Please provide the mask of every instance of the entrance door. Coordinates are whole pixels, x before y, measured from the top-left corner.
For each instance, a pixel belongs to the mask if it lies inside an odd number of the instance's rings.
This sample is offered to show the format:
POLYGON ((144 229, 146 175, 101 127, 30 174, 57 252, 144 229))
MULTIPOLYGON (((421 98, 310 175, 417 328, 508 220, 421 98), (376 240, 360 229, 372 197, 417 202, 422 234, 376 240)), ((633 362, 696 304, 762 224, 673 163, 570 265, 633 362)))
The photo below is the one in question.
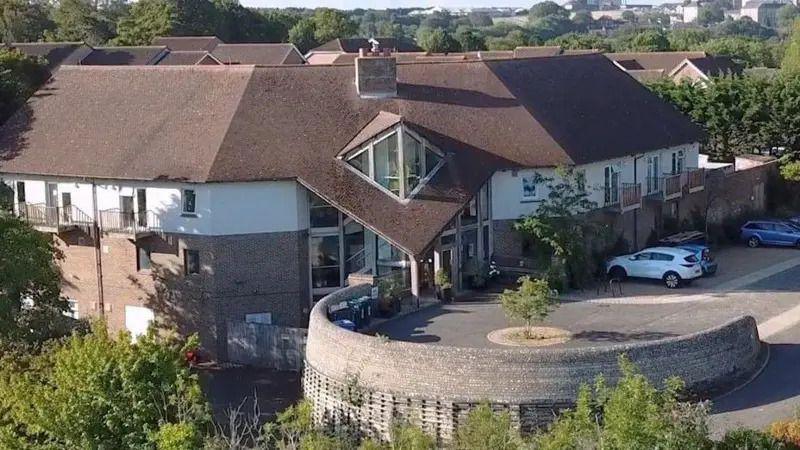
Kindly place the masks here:
POLYGON ((58 222, 58 186, 54 183, 46 183, 46 189, 47 193, 46 198, 46 210, 45 215, 48 226, 49 225, 55 226, 58 222))
POLYGON ((656 192, 658 189, 658 177, 660 177, 659 170, 659 156, 650 156, 647 160, 647 193, 650 194, 656 192))
POLYGON ((73 218, 72 219, 71 197, 71 193, 65 191, 62 195, 62 212, 61 216, 64 223, 71 223, 73 218))
POLYGON ((132 228, 134 224, 134 211, 133 196, 120 196, 120 216, 121 224, 123 228, 132 228))
POLYGON ((146 190, 144 189, 136 189, 137 213, 137 224, 141 227, 147 227, 147 215, 146 190))

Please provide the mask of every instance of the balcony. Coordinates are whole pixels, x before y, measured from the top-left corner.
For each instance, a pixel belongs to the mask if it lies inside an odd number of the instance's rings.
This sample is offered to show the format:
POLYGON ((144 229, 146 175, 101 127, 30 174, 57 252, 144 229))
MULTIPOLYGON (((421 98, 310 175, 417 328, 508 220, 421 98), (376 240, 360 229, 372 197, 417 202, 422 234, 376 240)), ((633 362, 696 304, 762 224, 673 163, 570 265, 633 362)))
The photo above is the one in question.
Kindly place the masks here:
POLYGON ((686 170, 687 178, 687 183, 688 189, 690 193, 698 192, 704 190, 705 178, 705 170, 702 168, 691 168, 686 170))
POLYGON ((621 189, 621 208, 622 212, 630 211, 641 208, 642 202, 642 185, 639 183, 623 183, 621 189))
POLYGON ((620 187, 616 189, 609 187, 605 189, 604 196, 604 207, 612 211, 625 212, 641 208, 642 202, 642 187, 641 183, 622 183, 620 187))
POLYGON ((685 174, 666 174, 660 177, 648 177, 646 180, 646 191, 645 195, 651 199, 662 201, 666 201, 676 199, 682 196, 683 187, 685 183, 685 174))
POLYGON ((161 224, 159 216, 154 211, 144 211, 140 212, 128 211, 117 209, 104 210, 99 212, 99 225, 102 231, 109 233, 135 237, 137 239, 153 235, 161 231, 161 224))
POLYGON ((26 222, 39 231, 57 233, 62 233, 78 229, 82 229, 87 232, 91 229, 93 222, 92 218, 87 214, 73 205, 69 205, 64 207, 48 206, 45 204, 38 204, 18 203, 16 207, 17 214, 20 219, 26 222))

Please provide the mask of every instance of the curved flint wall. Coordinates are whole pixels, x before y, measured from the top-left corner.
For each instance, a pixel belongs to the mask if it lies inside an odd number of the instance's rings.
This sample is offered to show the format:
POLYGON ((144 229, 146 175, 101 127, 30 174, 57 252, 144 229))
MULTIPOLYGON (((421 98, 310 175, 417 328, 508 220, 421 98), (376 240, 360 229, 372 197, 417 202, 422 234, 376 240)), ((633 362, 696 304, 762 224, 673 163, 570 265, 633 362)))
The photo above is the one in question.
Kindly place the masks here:
POLYGON ((552 421, 557 411, 573 404, 581 384, 590 383, 601 373, 612 384, 619 377, 618 356, 624 352, 650 380, 659 382, 673 375, 682 378, 690 390, 697 393, 708 393, 730 385, 758 370, 763 354, 755 320, 748 316, 696 333, 654 341, 580 348, 465 348, 392 341, 341 329, 328 320, 326 312, 329 304, 368 294, 371 286, 364 284, 341 289, 320 300, 311 312, 306 352, 304 383, 305 396, 313 402, 316 421, 330 425, 350 424, 366 434, 388 439, 391 426, 397 419, 406 419, 419 425, 442 440, 448 440, 473 405, 486 401, 499 409, 506 409, 524 432, 552 421))

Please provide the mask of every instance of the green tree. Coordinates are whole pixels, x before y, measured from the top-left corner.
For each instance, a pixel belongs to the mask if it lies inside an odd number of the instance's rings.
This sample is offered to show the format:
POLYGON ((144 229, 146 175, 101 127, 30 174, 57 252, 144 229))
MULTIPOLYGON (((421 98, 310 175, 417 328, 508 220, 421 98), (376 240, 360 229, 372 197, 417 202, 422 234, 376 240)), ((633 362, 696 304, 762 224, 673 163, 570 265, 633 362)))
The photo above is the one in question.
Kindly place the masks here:
MULTIPOLYGON (((546 188, 547 195, 539 204, 535 213, 521 219, 515 225, 515 229, 533 241, 537 248, 541 249, 547 261, 556 261, 555 267, 564 270, 568 281, 573 287, 579 287, 589 280, 592 271, 591 267, 590 248, 606 242, 597 242, 606 238, 607 230, 594 221, 588 220, 585 213, 596 208, 597 204, 589 198, 590 193, 586 186, 585 173, 567 168, 558 168, 555 177, 548 178, 537 175, 533 182, 541 188, 546 188)), ((551 280, 551 286, 559 290, 563 288, 551 280)))
POLYGON ((696 20, 698 24, 706 26, 721 22, 725 19, 725 14, 724 10, 720 4, 715 2, 704 4, 699 8, 696 20))
POLYGON ((480 12, 471 12, 469 15, 469 19, 472 25, 476 27, 487 27, 493 25, 493 20, 488 14, 480 12))
POLYGON ((646 52, 665 51, 670 50, 670 44, 665 33, 659 30, 647 29, 632 35, 625 45, 625 50, 630 51, 642 51, 646 52))
POLYGON ((714 27, 715 34, 719 36, 734 36, 747 37, 759 39, 765 39, 775 36, 775 30, 765 27, 754 21, 750 18, 746 16, 736 20, 725 20, 714 27))
POLYGON ((593 390, 586 385, 580 389, 575 409, 561 415, 546 431, 535 438, 536 449, 551 450, 570 448, 638 449, 651 448, 690 448, 695 449, 712 448, 713 443, 708 436, 708 405, 704 403, 694 404, 681 402, 677 399, 684 386, 680 379, 672 378, 665 381, 663 390, 657 389, 625 356, 621 356, 619 361, 621 375, 616 385, 610 388, 602 377, 598 377, 593 390))
POLYGON ((51 34, 55 28, 55 24, 50 17, 52 12, 52 6, 45 2, 32 2, 25 0, 0 0, 0 39, 10 42, 26 42, 43 40, 48 30, 51 34))
POLYGON ((333 39, 340 38, 349 38, 356 34, 358 30, 358 25, 350 19, 347 15, 340 11, 328 8, 320 8, 315 11, 313 18, 315 25, 315 40, 320 43, 324 43, 333 39))
POLYGON ((533 322, 542 322, 557 305, 554 299, 554 294, 551 290, 547 281, 543 279, 533 279, 528 276, 524 276, 518 279, 519 287, 514 290, 506 289, 500 296, 500 302, 505 312, 510 318, 525 321, 525 338, 530 339, 535 337, 532 331, 533 322))
POLYGON ((800 15, 800 8, 792 4, 786 4, 779 9, 777 13, 777 19, 778 27, 785 33, 791 32, 791 30, 795 21, 800 15))
POLYGON ((0 213, 0 345, 5 346, 18 343, 27 344, 38 344, 50 338, 61 336, 69 332, 70 321, 62 314, 69 309, 67 303, 60 295, 60 273, 57 262, 62 256, 49 236, 36 231, 18 219, 7 214, 0 213))
POLYGON ((456 39, 460 46, 461 51, 473 51, 486 50, 486 46, 485 39, 479 31, 473 28, 466 28, 460 27, 456 33, 456 39))
POLYGON ((420 28, 417 34, 417 41, 418 45, 428 52, 437 53, 442 53, 455 52, 460 50, 460 44, 451 36, 449 32, 441 28, 429 29, 431 28, 420 28))
POLYGON ((563 35, 571 32, 576 28, 573 22, 567 18, 559 15, 550 15, 543 18, 534 20, 529 27, 530 34, 535 37, 538 42, 543 42, 561 35, 563 35))
POLYGON ((320 44, 315 38, 316 32, 316 26, 315 21, 311 18, 303 18, 296 23, 288 32, 288 41, 296 46, 301 53, 304 53, 320 44))
POLYGON ((453 448, 457 450, 524 450, 525 445, 512 423, 510 415, 506 412, 496 414, 488 404, 481 404, 470 411, 464 424, 457 429, 455 440, 453 448))
POLYGON ((119 34, 114 41, 117 45, 149 45, 156 36, 170 36, 173 30, 173 22, 175 15, 175 5, 168 0, 139 0, 131 6, 130 14, 120 21, 117 29, 119 34))
POLYGON ((44 60, 31 58, 17 51, 0 49, 0 125, 4 122, 48 79, 49 75, 44 60))
POLYGON ((61 0, 53 12, 53 20, 56 25, 56 31, 47 36, 49 40, 66 41, 83 41, 91 45, 100 45, 104 44, 114 37, 115 24, 103 16, 89 0, 61 0))
POLYGON ((696 49, 711 38, 712 34, 710 30, 706 28, 678 28, 670 31, 667 36, 670 48, 675 51, 686 51, 696 49))
POLYGON ((591 29, 595 27, 595 22, 590 12, 583 10, 575 12, 571 19, 573 23, 575 30, 585 33, 591 29))
POLYGON ((607 40, 600 36, 592 34, 578 33, 569 33, 547 41, 547 45, 558 45, 565 49, 596 49, 602 51, 611 51, 611 45, 607 40))
POLYGON ((486 45, 489 50, 512 50, 517 47, 526 46, 532 43, 528 35, 521 30, 513 30, 504 37, 490 37, 486 39, 486 45))
POLYGON ((555 15, 568 18, 569 12, 554 1, 547 0, 534 4, 529 11, 529 20, 534 21, 548 16, 555 15))
POLYGON ((5 355, 0 373, 0 403, 9 429, 23 441, 46 444, 43 448, 129 449, 152 448, 157 441, 162 446, 168 444, 183 448, 196 443, 206 431, 210 420, 209 408, 205 401, 196 375, 191 374, 184 357, 185 351, 198 345, 195 337, 185 342, 172 337, 159 337, 154 329, 133 343, 129 335, 123 334, 115 338, 108 335, 104 323, 96 324, 91 334, 83 336, 76 335, 66 341, 53 343, 51 347, 37 355, 5 355))
POLYGON ((777 63, 775 55, 775 44, 768 41, 756 40, 751 38, 736 36, 730 36, 711 39, 701 45, 697 50, 702 50, 715 55, 726 55, 743 64, 747 67, 776 67, 777 63))
POLYGON ((792 31, 789 37, 788 44, 781 65, 781 71, 788 76, 796 76, 800 75, 800 20, 796 20, 792 27, 792 31))

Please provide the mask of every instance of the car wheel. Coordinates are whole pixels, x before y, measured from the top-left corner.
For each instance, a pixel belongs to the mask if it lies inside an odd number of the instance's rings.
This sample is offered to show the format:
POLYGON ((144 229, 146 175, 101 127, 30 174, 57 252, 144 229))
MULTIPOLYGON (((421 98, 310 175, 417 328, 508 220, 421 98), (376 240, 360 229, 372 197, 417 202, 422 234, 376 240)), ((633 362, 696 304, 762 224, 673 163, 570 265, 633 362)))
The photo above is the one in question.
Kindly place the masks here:
POLYGON ((757 248, 760 244, 760 240, 757 236, 753 236, 748 239, 747 243, 748 247, 753 248, 757 248))
POLYGON ((663 276, 663 280, 667 288, 672 289, 676 289, 680 287, 682 281, 680 276, 677 272, 670 271, 663 276))
POLYGON ((625 269, 619 266, 613 266, 609 271, 609 275, 611 279, 614 279, 620 281, 624 280, 627 276, 625 269))

